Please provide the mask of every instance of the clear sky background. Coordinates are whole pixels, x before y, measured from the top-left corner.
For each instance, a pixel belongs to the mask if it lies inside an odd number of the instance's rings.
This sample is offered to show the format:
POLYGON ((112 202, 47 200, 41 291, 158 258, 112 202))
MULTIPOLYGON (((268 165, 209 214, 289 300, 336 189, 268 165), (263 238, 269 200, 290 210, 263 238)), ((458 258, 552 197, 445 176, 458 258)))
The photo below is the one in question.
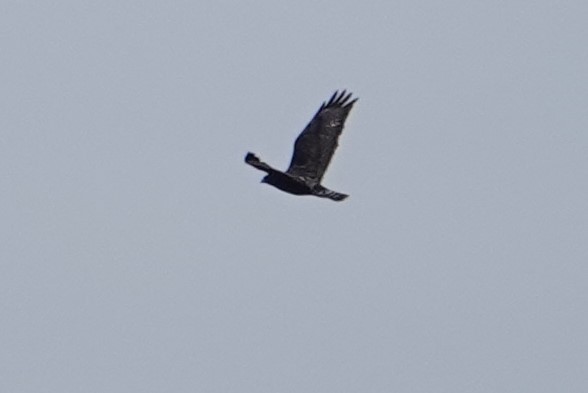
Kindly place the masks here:
POLYGON ((588 391, 588 4, 584 1, 255 1, 5 1, 0 2, 0 391, 9 393, 196 392, 351 392, 583 393, 588 391), (242 163, 249 150, 277 168, 287 168, 294 140, 322 102, 343 87, 360 97, 350 116, 324 186, 352 195, 344 202, 291 196, 259 182, 263 174, 242 163))

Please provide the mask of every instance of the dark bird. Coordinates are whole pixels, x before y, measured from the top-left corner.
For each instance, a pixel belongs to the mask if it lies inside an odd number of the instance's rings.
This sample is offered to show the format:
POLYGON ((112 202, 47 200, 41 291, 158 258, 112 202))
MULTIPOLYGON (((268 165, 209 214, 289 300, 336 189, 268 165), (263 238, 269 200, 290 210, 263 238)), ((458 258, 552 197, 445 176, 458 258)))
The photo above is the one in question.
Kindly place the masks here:
POLYGON ((350 100, 352 94, 343 90, 340 94, 337 90, 327 102, 323 103, 313 118, 296 140, 290 165, 286 172, 276 170, 260 160, 256 155, 250 152, 245 156, 245 162, 259 170, 266 172, 266 176, 262 179, 262 183, 267 183, 283 191, 297 195, 312 195, 339 201, 344 200, 348 195, 329 190, 321 185, 321 181, 338 145, 338 139, 343 129, 345 121, 357 98, 350 100))

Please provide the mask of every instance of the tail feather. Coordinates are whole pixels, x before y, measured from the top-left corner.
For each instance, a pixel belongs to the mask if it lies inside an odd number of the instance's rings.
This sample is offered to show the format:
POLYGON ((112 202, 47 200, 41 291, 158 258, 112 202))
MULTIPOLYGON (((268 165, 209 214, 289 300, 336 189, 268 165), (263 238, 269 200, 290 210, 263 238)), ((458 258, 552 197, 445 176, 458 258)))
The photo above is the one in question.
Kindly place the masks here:
POLYGON ((250 152, 248 152, 245 158, 245 162, 250 165, 257 169, 265 172, 269 174, 274 169, 264 162, 260 161, 260 159, 254 154, 250 152))

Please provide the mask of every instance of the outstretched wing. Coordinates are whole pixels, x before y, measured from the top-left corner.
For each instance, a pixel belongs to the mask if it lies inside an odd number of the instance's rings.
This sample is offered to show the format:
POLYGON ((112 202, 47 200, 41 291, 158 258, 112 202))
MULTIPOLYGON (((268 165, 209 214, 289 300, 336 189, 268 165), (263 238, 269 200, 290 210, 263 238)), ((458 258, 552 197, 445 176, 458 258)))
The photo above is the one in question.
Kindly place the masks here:
POLYGON ((320 183, 332 157, 338 145, 338 139, 343 129, 345 120, 357 99, 350 100, 352 94, 343 90, 340 94, 337 90, 328 101, 323 103, 311 121, 298 137, 295 143, 293 156, 287 173, 293 176, 300 177, 320 183))

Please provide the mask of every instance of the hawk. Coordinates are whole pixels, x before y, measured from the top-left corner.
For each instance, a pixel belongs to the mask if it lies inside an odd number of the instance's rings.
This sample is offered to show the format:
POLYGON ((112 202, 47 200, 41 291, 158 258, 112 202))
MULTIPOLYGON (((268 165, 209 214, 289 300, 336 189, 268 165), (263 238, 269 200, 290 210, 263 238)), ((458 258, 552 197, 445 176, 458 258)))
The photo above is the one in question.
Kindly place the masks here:
POLYGON ((296 140, 293 154, 289 168, 284 172, 275 169, 260 160, 254 153, 248 152, 245 158, 245 162, 257 169, 268 173, 261 182, 269 184, 283 191, 297 195, 312 195, 337 201, 343 201, 348 195, 330 190, 321 185, 322 179, 338 145, 338 139, 343 129, 345 121, 354 104, 359 98, 351 99, 352 94, 343 90, 340 94, 337 90, 328 101, 324 102, 310 122, 296 140))

